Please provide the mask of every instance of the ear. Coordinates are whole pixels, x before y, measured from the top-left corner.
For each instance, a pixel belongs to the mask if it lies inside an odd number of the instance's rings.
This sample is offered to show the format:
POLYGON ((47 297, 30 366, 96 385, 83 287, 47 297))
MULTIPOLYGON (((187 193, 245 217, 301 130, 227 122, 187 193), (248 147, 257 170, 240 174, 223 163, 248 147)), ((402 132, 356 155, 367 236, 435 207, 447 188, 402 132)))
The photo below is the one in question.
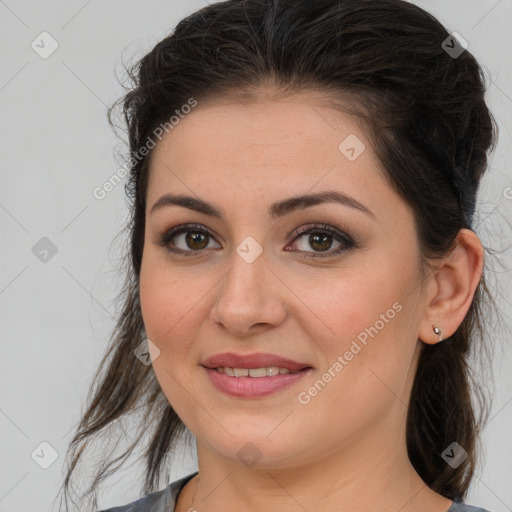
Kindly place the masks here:
POLYGON ((469 229, 460 229, 453 247, 441 261, 431 277, 426 297, 426 305, 418 336, 424 343, 433 344, 439 342, 439 336, 433 332, 433 325, 437 325, 441 331, 442 338, 445 339, 452 335, 461 324, 471 305, 474 294, 482 275, 484 262, 484 249, 477 235, 469 229))

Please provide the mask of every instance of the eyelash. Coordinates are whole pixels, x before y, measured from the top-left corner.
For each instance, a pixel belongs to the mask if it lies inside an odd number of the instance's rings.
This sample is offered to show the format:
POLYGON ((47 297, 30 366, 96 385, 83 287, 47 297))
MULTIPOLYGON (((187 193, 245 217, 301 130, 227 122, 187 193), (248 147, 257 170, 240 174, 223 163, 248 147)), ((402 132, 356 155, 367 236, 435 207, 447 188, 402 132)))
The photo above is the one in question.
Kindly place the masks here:
MULTIPOLYGON (((359 246, 350 235, 325 224, 318 224, 302 226, 293 233, 294 237, 292 243, 302 236, 310 234, 327 234, 343 245, 332 252, 324 253, 318 251, 308 255, 302 256, 309 259, 325 258, 333 256, 349 250, 359 248, 359 246)), ((193 256, 205 251, 207 249, 193 250, 172 249, 169 244, 175 236, 184 233, 190 232, 206 234, 213 238, 215 238, 212 232, 203 226, 196 224, 186 224, 177 226, 160 234, 156 243, 160 246, 166 247, 169 252, 185 256, 193 256)), ((299 251, 307 254, 310 251, 299 251)))

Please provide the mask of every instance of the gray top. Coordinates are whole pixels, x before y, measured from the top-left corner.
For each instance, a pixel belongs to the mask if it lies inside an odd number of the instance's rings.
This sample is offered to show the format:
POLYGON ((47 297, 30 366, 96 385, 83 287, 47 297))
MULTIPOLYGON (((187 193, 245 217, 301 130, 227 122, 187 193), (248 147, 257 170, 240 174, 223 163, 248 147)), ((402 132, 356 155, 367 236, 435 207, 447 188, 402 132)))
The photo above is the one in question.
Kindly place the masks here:
MULTIPOLYGON (((133 502, 126 505, 110 508, 99 512, 174 512, 178 495, 187 482, 199 473, 195 472, 172 483, 162 490, 151 493, 133 502)), ((454 502, 450 507, 447 512, 491 512, 485 509, 466 504, 459 498, 455 498, 454 502)))

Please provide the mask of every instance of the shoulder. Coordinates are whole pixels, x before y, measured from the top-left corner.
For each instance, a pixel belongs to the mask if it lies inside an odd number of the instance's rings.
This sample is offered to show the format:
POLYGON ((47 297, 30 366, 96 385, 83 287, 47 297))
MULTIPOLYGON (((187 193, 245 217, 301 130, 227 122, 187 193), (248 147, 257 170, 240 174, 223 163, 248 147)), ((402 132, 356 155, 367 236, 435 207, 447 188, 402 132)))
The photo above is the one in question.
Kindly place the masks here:
POLYGON ((491 512, 489 510, 475 506, 470 505, 466 503, 460 498, 455 498, 454 502, 450 508, 447 512, 491 512))
POLYGON ((179 479, 170 484, 162 490, 156 491, 138 499, 128 504, 98 511, 99 512, 173 512, 174 510, 178 494, 188 481, 198 473, 196 472, 179 479))

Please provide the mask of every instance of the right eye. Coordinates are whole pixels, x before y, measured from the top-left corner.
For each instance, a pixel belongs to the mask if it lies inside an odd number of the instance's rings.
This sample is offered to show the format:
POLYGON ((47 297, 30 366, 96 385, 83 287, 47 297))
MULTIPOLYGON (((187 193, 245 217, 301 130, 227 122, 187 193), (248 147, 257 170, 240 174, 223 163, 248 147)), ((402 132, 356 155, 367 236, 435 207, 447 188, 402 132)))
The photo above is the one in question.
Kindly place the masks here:
POLYGON ((197 254, 207 248, 210 241, 214 240, 213 235, 208 229, 200 225, 192 224, 188 225, 182 225, 174 227, 160 235, 157 244, 166 248, 172 253, 187 256, 192 256, 197 254))

